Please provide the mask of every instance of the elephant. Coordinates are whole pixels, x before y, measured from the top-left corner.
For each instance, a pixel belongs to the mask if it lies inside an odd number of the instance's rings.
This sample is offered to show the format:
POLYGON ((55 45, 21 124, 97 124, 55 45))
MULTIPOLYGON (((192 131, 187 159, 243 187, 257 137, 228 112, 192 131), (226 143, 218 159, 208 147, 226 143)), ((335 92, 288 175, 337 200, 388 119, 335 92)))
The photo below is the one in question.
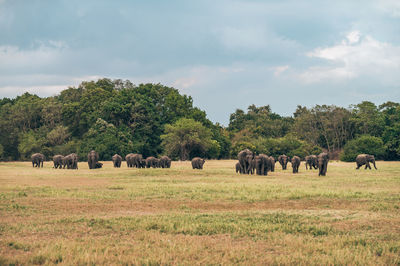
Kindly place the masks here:
POLYGON ((270 156, 269 158, 271 166, 271 172, 274 172, 275 168, 275 162, 276 162, 274 157, 270 156))
POLYGON ((63 164, 64 165, 63 167, 65 170, 65 166, 67 166, 67 169, 78 169, 78 158, 77 154, 73 153, 70 154, 64 157, 63 164))
POLYGON ((243 172, 243 170, 239 162, 237 162, 235 166, 236 172, 237 173, 238 173, 242 174, 243 172))
POLYGON ((145 168, 146 166, 146 162, 143 158, 141 154, 135 154, 131 153, 127 155, 126 154, 125 160, 126 158, 127 165, 128 167, 145 168))
POLYGON ((272 170, 271 169, 271 162, 268 156, 264 154, 260 154, 256 156, 255 157, 256 174, 259 175, 268 175, 268 171, 272 170))
POLYGON ((296 156, 293 156, 291 160, 292 167, 293 171, 293 173, 298 173, 298 171, 301 161, 300 157, 296 156))
POLYGON ((170 168, 171 166, 171 159, 167 156, 162 156, 160 159, 160 167, 165 168, 170 168))
POLYGON ((96 163, 97 163, 99 158, 99 154, 95 151, 93 150, 88 153, 88 163, 89 169, 95 169, 96 163))
POLYGON ((256 167, 256 163, 255 158, 252 158, 250 165, 249 175, 250 174, 254 175, 253 174, 255 173, 256 167))
POLYGON ((308 167, 311 171, 313 169, 311 168, 317 169, 318 167, 318 159, 316 155, 308 155, 310 156, 306 156, 305 159, 306 170, 308 170, 308 167))
POLYGON ((130 153, 126 155, 125 158, 127 165, 128 169, 129 168, 133 167, 133 160, 132 156, 135 154, 132 153, 130 153))
POLYGON ((287 168, 287 163, 290 161, 290 157, 289 157, 284 154, 282 156, 281 154, 278 158, 279 163, 281 164, 283 170, 286 170, 287 168))
POLYGON ((243 169, 243 173, 245 174, 249 174, 251 170, 251 163, 254 158, 253 152, 252 152, 248 149, 244 149, 238 153, 238 159, 240 164, 243 169))
POLYGON ((53 158, 54 167, 55 169, 59 168, 57 169, 62 169, 64 165, 65 159, 64 161, 64 156, 62 155, 54 155, 53 158))
POLYGON ((140 168, 146 168, 146 160, 142 158, 139 158, 137 161, 137 166, 135 167, 140 168))
POLYGON ((154 166, 152 167, 156 168, 160 168, 161 167, 160 164, 160 159, 159 158, 155 158, 154 162, 154 166))
POLYGON ((94 168, 95 169, 102 168, 103 164, 99 162, 96 162, 94 168))
POLYGON ((39 167, 37 168, 42 167, 43 169, 43 163, 45 159, 45 156, 43 154, 39 153, 36 153, 31 156, 32 164, 33 167, 39 167))
POLYGON ((121 167, 122 157, 120 155, 116 154, 112 156, 112 158, 113 164, 115 168, 119 168, 121 167))
POLYGON ((319 176, 325 176, 327 171, 327 166, 329 161, 329 157, 328 153, 320 153, 317 158, 318 162, 319 174, 319 176))
POLYGON ((199 157, 194 157, 191 162, 193 170, 194 169, 203 169, 203 166, 205 162, 205 160, 199 157))
POLYGON ((377 170, 376 164, 375 163, 375 159, 374 155, 364 154, 359 154, 356 158, 357 169, 358 169, 363 165, 365 164, 365 169, 369 168, 370 170, 371 168, 370 164, 371 162, 376 170, 377 170))
POLYGON ((148 157, 147 157, 145 161, 146 163, 146 168, 151 168, 149 167, 156 168, 158 167, 158 159, 152 156, 148 157))

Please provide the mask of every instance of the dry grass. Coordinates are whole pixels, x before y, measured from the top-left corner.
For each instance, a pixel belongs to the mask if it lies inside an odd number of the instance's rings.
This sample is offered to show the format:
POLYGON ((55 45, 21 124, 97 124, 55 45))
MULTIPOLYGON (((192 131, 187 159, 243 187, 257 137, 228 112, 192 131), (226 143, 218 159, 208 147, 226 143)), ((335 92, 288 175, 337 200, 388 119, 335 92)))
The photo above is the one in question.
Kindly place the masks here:
POLYGON ((104 169, 89 170, 86 163, 79 163, 79 170, 55 170, 48 161, 43 169, 32 169, 30 162, 0 163, 0 265, 17 264, 180 264, 329 264, 400 265, 400 162, 378 162, 379 170, 355 170, 355 164, 330 162, 327 177, 318 177, 317 171, 306 171, 303 163, 298 174, 280 170, 277 163, 277 171, 267 176, 243 176, 234 173, 234 161, 207 161, 204 170, 192 170, 189 162, 173 162, 172 169, 127 169, 125 164, 121 169, 113 169, 111 162, 104 162, 104 169))

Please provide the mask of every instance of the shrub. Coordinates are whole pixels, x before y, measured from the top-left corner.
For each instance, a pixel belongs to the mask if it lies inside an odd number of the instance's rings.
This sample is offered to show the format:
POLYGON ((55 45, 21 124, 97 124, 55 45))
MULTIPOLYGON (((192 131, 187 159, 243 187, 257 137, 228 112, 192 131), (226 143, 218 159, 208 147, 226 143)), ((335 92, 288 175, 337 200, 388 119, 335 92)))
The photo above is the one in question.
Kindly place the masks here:
POLYGON ((340 155, 340 160, 350 162, 354 161, 358 154, 364 154, 362 153, 374 155, 376 159, 382 159, 385 153, 385 150, 383 142, 381 138, 368 135, 363 135, 346 143, 344 147, 343 151, 340 155))

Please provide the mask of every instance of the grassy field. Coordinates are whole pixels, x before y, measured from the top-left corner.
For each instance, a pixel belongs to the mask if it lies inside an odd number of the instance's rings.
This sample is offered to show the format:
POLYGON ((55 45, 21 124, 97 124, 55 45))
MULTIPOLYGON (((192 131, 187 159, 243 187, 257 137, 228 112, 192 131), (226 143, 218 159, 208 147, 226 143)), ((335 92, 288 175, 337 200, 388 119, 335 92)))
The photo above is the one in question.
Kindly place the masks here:
POLYGON ((89 170, 86 163, 79 163, 79 170, 53 170, 50 162, 46 162, 43 169, 33 169, 29 162, 0 163, 0 265, 17 264, 146 264, 303 264, 400 265, 400 162, 377 162, 378 170, 355 170, 355 163, 329 162, 327 177, 319 177, 316 170, 306 171, 303 161, 300 167, 300 173, 293 175, 290 170, 282 171, 277 163, 277 171, 266 176, 248 176, 234 174, 234 161, 207 161, 204 170, 192 170, 189 162, 172 162, 172 169, 127 169, 125 162, 121 169, 114 169, 111 162, 106 162, 103 169, 89 170))

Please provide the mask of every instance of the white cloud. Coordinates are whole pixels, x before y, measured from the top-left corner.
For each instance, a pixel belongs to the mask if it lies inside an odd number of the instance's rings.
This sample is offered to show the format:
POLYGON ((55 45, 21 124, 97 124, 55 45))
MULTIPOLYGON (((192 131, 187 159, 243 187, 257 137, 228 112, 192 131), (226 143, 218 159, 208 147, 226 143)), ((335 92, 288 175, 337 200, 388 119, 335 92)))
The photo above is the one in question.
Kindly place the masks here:
POLYGON ((358 31, 353 31, 349 33, 348 32, 347 36, 346 36, 349 43, 349 44, 353 44, 359 42, 360 38, 360 32, 358 31))
POLYGON ((26 86, 10 86, 0 87, 0 94, 5 96, 3 97, 14 97, 16 93, 19 95, 24 94, 22 93, 28 92, 32 94, 36 94, 42 96, 44 95, 49 96, 55 95, 59 92, 71 86, 70 84, 61 84, 57 85, 37 85, 25 87, 26 86))
POLYGON ((400 47, 385 42, 381 42, 368 35, 364 36, 357 31, 352 31, 338 44, 330 47, 318 48, 306 54, 309 57, 322 59, 328 64, 319 65, 310 67, 299 75, 301 79, 307 83, 325 80, 340 81, 355 78, 363 75, 379 77, 381 80, 388 79, 398 78, 400 71, 400 47))
POLYGON ((394 17, 400 17, 400 1, 398 0, 379 0, 381 1, 376 1, 374 2, 377 8, 389 14, 394 17))
POLYGON ((289 65, 285 65, 283 66, 278 66, 273 68, 274 73, 274 77, 275 75, 276 77, 283 73, 284 72, 289 69, 289 65))
POLYGON ((36 42, 39 46, 35 49, 23 50, 16 46, 10 46, 6 45, 0 46, 0 70, 8 71, 12 70, 17 72, 22 69, 35 69, 42 67, 46 67, 58 62, 62 56, 64 51, 67 46, 65 43, 58 41, 50 41, 46 44, 41 42, 36 42))
POLYGON ((78 76, 58 75, 36 74, 25 74, 21 75, 14 75, 0 76, 0 97, 15 97, 16 95, 20 95, 26 92, 32 93, 36 94, 40 96, 51 96, 55 95, 65 89, 72 86, 78 86, 82 81, 86 81, 97 80, 103 77, 97 76, 78 76))

